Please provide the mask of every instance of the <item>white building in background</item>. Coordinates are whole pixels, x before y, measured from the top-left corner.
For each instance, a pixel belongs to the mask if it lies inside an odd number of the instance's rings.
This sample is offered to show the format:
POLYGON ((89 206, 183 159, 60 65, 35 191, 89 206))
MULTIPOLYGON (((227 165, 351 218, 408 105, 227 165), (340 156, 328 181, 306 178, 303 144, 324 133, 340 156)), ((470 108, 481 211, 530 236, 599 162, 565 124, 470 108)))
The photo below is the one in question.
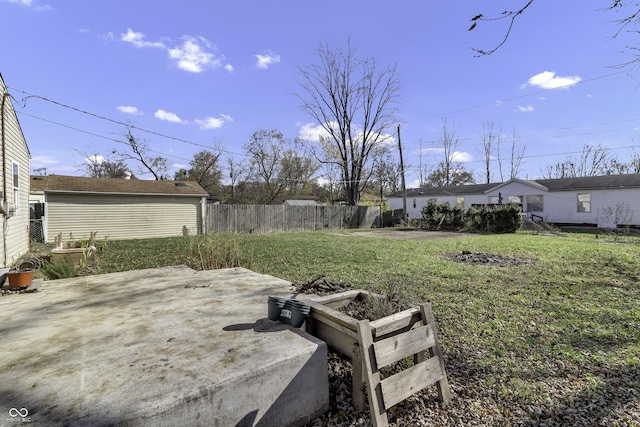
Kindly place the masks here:
MULTIPOLYGON (((508 203, 521 203, 524 212, 540 217, 544 222, 560 225, 593 226, 604 227, 627 226, 640 227, 640 174, 619 175, 533 180, 512 179, 502 183, 478 184, 438 187, 425 187, 407 190, 407 211, 409 218, 422 218, 421 210, 432 199, 438 204, 445 203, 460 206, 466 210, 473 205, 508 203)), ((402 209, 404 195, 400 192, 387 196, 391 209, 402 209)))

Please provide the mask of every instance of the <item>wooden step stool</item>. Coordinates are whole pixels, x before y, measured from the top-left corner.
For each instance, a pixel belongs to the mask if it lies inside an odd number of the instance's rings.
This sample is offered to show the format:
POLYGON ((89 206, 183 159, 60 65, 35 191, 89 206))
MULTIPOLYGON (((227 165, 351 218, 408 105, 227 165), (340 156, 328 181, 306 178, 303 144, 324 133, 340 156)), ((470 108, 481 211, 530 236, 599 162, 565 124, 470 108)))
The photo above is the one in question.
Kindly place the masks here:
MULTIPOLYGON (((363 373, 368 395, 371 418, 374 427, 381 427, 388 426, 387 410, 415 393, 436 383, 440 401, 447 402, 451 399, 450 392, 440 347, 436 336, 437 330, 430 303, 420 305, 423 325, 392 337, 374 342, 371 327, 368 320, 358 321, 357 328, 364 368, 363 373), (410 356, 414 356, 414 366, 382 380, 379 370, 384 367, 410 356)), ((354 365, 354 375, 357 369, 354 365)))

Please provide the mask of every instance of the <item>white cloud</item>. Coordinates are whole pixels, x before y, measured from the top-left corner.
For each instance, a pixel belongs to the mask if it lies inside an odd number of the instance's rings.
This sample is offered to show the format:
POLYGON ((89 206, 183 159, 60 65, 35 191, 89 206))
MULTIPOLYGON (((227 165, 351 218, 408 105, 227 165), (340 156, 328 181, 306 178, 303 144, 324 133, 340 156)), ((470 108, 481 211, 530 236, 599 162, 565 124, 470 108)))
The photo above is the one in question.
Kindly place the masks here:
MULTIPOLYGON (((300 126, 300 128, 298 136, 303 139, 312 142, 319 142, 321 137, 326 138, 324 139, 330 138, 330 135, 323 126, 315 123, 307 123, 300 126)), ((378 137, 377 143, 381 144, 392 145, 396 143, 394 135, 388 134, 379 134, 378 137)), ((362 133, 360 129, 355 129, 357 132, 354 139, 362 138, 362 133)), ((332 124, 337 127, 337 123, 332 124)), ((374 134, 370 137, 373 138, 374 134)))
POLYGON ((220 114, 220 117, 208 117, 204 119, 196 119, 195 122, 199 125, 201 129, 217 129, 222 127, 225 122, 233 121, 233 119, 230 115, 220 114))
POLYGON ((534 107, 529 105, 525 106, 522 106, 518 105, 515 111, 522 112, 530 112, 534 110, 534 107))
POLYGON ((299 133, 299 137, 303 139, 308 141, 319 142, 321 136, 324 138, 330 137, 328 133, 321 125, 314 123, 306 123, 300 127, 299 133))
POLYGON ((461 152, 455 151, 451 157, 452 157, 452 161, 464 163, 467 162, 472 162, 473 158, 471 154, 466 152, 461 152))
POLYGON ((32 6, 33 1, 31 0, 4 0, 7 1, 10 3, 15 3, 23 5, 28 7, 32 6))
POLYGON ((137 107, 133 106, 118 106, 116 109, 121 112, 126 114, 137 115, 142 114, 138 109, 137 107))
POLYGON ((256 54, 255 57, 257 58, 256 67, 263 69, 267 69, 269 66, 280 62, 280 55, 270 52, 269 52, 264 55, 256 54))
POLYGON ((170 59, 177 61, 177 67, 187 72, 199 73, 203 71, 207 68, 219 68, 222 64, 222 57, 218 58, 212 53, 206 50, 212 48, 208 41, 201 37, 183 36, 183 44, 168 50, 170 59))
POLYGON ((230 72, 231 74, 234 70, 234 67, 230 64, 226 64, 224 67, 226 71, 230 72))
POLYGON ((159 109, 154 113, 154 117, 158 118, 158 119, 175 123, 185 123, 185 121, 184 121, 178 117, 175 113, 164 111, 166 110, 159 109))
POLYGON ((543 89, 551 89, 566 88, 580 82, 582 78, 578 76, 569 76, 565 77, 557 76, 555 72, 545 71, 531 77, 522 87, 530 86, 539 87, 543 89))
POLYGON ((59 163, 57 160, 52 157, 48 156, 42 156, 34 155, 31 159, 31 168, 45 167, 48 165, 54 165, 59 163))
MULTIPOLYGON (((31 7, 34 6, 33 0, 1 0, 11 3, 19 4, 27 7, 31 7)), ((53 10, 53 7, 49 5, 44 5, 40 6, 36 6, 35 9, 39 11, 44 11, 53 10)))
POLYGON ((134 32, 130 27, 126 33, 121 34, 120 40, 126 42, 130 43, 139 48, 145 48, 149 47, 154 48, 165 48, 165 45, 161 42, 150 42, 145 40, 146 36, 142 33, 138 32, 134 32))

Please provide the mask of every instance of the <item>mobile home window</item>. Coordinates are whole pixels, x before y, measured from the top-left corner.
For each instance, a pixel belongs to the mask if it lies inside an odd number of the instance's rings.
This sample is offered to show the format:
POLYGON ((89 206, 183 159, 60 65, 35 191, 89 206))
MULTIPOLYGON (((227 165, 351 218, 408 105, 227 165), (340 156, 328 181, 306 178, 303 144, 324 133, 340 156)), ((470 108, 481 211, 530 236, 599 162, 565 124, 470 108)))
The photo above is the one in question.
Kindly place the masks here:
POLYGON ((543 210, 543 196, 541 195, 527 195, 526 198, 527 208, 527 212, 542 212, 543 210))
POLYGON ((521 204, 522 204, 522 201, 523 197, 521 196, 509 196, 508 199, 508 203, 521 204))
POLYGON ((578 193, 577 197, 578 203, 578 209, 577 207, 578 212, 582 212, 589 213, 591 212, 591 193, 578 193))
POLYGON ((12 201, 15 206, 17 212, 19 205, 19 167, 18 163, 13 162, 12 170, 13 172, 13 178, 12 182, 13 192, 13 199, 12 201))

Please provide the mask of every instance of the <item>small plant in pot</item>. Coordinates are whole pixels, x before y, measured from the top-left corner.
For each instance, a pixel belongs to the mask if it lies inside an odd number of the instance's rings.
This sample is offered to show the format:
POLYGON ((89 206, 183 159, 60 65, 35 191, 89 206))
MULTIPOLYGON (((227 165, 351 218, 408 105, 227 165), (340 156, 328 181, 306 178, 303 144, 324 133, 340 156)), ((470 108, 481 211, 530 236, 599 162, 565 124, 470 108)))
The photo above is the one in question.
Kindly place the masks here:
POLYGON ((22 288, 31 285, 33 278, 33 273, 34 269, 40 266, 40 261, 35 259, 26 259, 20 261, 6 273, 10 288, 22 288))

